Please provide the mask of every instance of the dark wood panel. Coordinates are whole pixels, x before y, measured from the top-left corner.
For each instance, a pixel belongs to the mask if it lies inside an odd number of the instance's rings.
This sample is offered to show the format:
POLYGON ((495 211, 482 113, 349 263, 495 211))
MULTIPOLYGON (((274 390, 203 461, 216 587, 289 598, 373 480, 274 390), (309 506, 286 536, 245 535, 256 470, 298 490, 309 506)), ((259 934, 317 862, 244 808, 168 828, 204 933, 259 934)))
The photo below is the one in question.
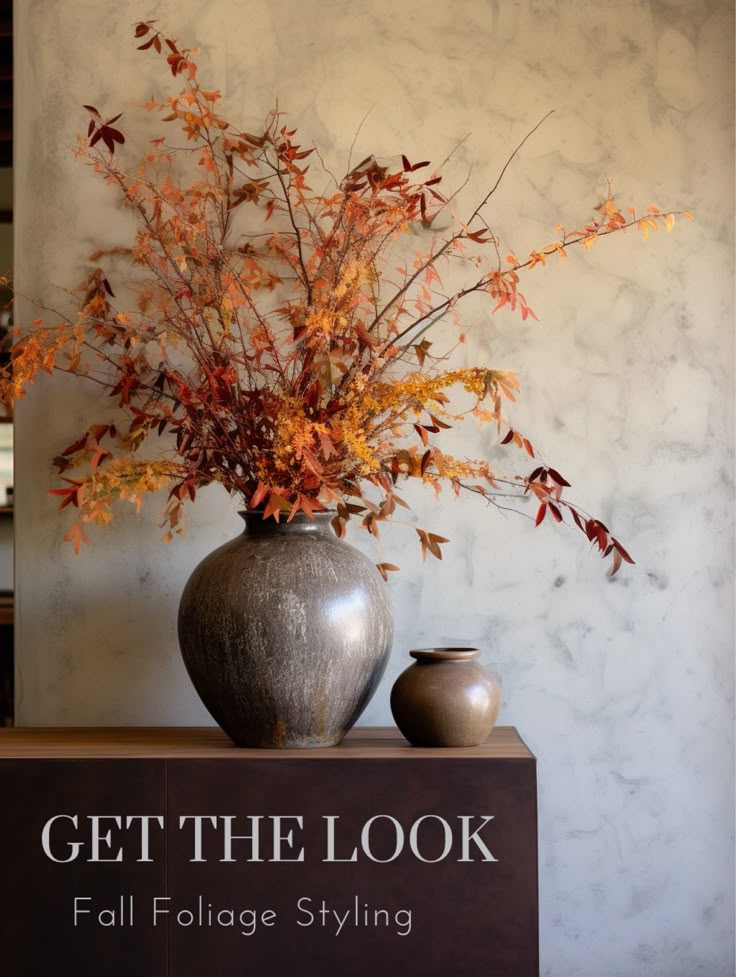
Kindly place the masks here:
MULTIPOLYGON (((538 977, 536 784, 534 760, 457 759, 450 763, 436 759, 337 760, 328 764, 293 759, 278 763, 168 760, 169 824, 183 815, 234 815, 233 833, 248 834, 252 827, 246 816, 261 816, 258 852, 246 841, 233 842, 234 863, 222 863, 221 834, 204 821, 202 855, 207 861, 193 863, 192 830, 168 834, 170 914, 204 911, 205 925, 179 926, 174 922, 169 935, 170 971, 180 977, 240 977, 243 973, 280 974, 309 973, 374 977, 378 974, 432 977, 538 977), (394 817, 408 837, 413 823, 427 814, 442 817, 453 829, 453 850, 444 860, 431 864, 420 861, 406 844, 396 859, 381 865, 360 852, 360 837, 365 824, 374 814, 394 817), (494 815, 481 836, 497 861, 460 862, 459 816, 494 815), (303 829, 293 836, 294 846, 282 850, 282 858, 303 850, 303 863, 268 862, 273 855, 269 815, 303 817, 303 829), (254 923, 248 915, 244 927, 207 926, 208 914, 222 911, 272 913, 272 927, 254 923), (356 845, 360 854, 356 863, 327 862, 326 815, 337 815, 334 857, 350 857, 356 845), (257 853, 263 862, 246 861, 257 853)), ((373 858, 392 858, 397 835, 385 816, 375 822, 368 837, 373 858)), ((437 817, 428 819, 417 839, 418 850, 428 859, 440 857, 445 837, 437 817)))
MULTIPOLYGON (((0 760, 0 952, 4 971, 19 977, 55 974, 72 977, 242 977, 246 974, 336 974, 366 977, 420 974, 424 977, 538 977, 538 937, 536 765, 514 730, 500 728, 487 744, 472 751, 424 751, 401 746, 393 729, 356 729, 347 748, 328 751, 330 762, 319 762, 318 751, 245 751, 227 747, 216 730, 115 731, 111 741, 128 749, 166 749, 170 758, 46 759, 42 757, 0 760), (137 834, 126 835, 126 860, 112 863, 53 863, 40 849, 43 824, 55 814, 78 814, 80 835, 59 834, 60 858, 69 840, 88 840, 86 815, 164 815, 168 831, 151 833, 151 863, 136 862, 137 834), (252 833, 251 818, 258 819, 258 850, 247 839, 233 840, 232 861, 224 861, 223 828, 231 815, 234 835, 252 833), (101 926, 94 912, 120 912, 122 898, 133 897, 134 926, 127 917, 111 927, 101 926), (179 817, 205 816, 201 861, 194 861, 192 823, 180 827, 179 817), (277 861, 272 832, 277 817, 294 834, 277 861), (493 816, 478 834, 492 856, 469 840, 463 849, 462 818, 471 818, 469 832, 481 827, 483 816, 493 816), (89 897, 92 913, 74 926, 74 897, 89 897), (335 818, 334 852, 328 846, 328 818, 335 818), (414 852, 410 847, 411 829, 417 824, 414 852), (231 911, 237 925, 224 927, 231 911), (302 861, 286 861, 303 850, 302 861)), ((68 748, 70 731, 58 730, 55 738, 68 748)), ((86 750, 95 731, 84 731, 86 750)))
MULTIPOLYGON (((164 813, 164 763, 160 761, 24 761, 0 760, 0 972, 13 977, 41 977, 48 974, 63 977, 163 977, 166 973, 166 930, 155 931, 141 909, 166 888, 162 833, 152 834, 151 849, 155 862, 90 863, 79 858, 72 863, 58 865, 44 855, 40 842, 45 821, 57 814, 79 814, 79 837, 83 837, 87 815, 133 815, 164 813), (93 915, 78 917, 79 925, 74 928, 74 897, 91 897, 91 901, 78 903, 79 908, 118 910, 121 897, 132 896, 141 913, 132 926, 99 926, 93 915)), ((70 822, 59 823, 59 857, 69 850, 60 843, 70 840, 70 822)))

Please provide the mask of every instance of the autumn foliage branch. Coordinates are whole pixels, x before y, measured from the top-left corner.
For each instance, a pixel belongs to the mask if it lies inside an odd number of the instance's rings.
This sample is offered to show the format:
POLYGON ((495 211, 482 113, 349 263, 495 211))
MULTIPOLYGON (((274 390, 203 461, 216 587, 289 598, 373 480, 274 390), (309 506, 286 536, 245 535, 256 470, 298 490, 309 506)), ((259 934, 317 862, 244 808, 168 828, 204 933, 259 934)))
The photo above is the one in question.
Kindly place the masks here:
MULTIPOLYGON (((519 384, 513 373, 481 367, 453 369, 429 339, 438 321, 454 322, 461 342, 461 306, 473 294, 486 297, 493 313, 504 310, 535 317, 519 287, 520 274, 618 231, 671 229, 677 214, 650 207, 643 216, 617 210, 611 192, 590 221, 569 231, 559 225, 556 239, 523 258, 503 251, 482 213, 499 181, 465 222, 453 212, 428 161, 383 163, 371 156, 352 168, 329 192, 316 193, 308 175, 313 149, 301 147, 279 111, 271 111, 258 132, 245 132, 219 113, 220 93, 200 85, 194 50, 181 48, 149 21, 134 28, 139 49, 161 56, 183 87, 175 95, 144 106, 186 137, 157 137, 133 170, 123 160, 125 137, 118 113, 107 119, 90 104, 87 135, 79 138, 75 154, 114 188, 139 227, 131 246, 93 254, 77 317, 48 325, 40 319, 18 332, 10 364, 0 377, 0 394, 6 401, 21 397, 39 372, 66 371, 101 384, 116 405, 117 421, 92 424, 54 460, 62 484, 52 492, 80 516, 66 535, 77 551, 87 540, 85 525, 109 523, 113 502, 126 499, 139 507, 145 494, 166 488, 165 539, 182 531, 184 506, 205 486, 217 482, 268 518, 288 518, 329 508, 339 537, 353 518, 378 538, 379 524, 407 505, 398 490, 406 478, 482 495, 491 502, 506 483, 485 460, 460 460, 441 448, 442 433, 469 416, 496 426, 500 445, 515 445, 534 459, 536 449, 506 421, 503 404, 514 400, 519 384), (442 275, 450 262, 468 272, 466 284, 454 290, 443 287, 442 275), (409 261, 402 256, 409 231, 423 244, 409 261), (439 215, 451 220, 449 233, 436 230, 439 215), (465 410, 453 410, 451 394, 468 402, 465 410)), ((539 502, 537 525, 548 513, 559 523, 565 513, 616 569, 631 558, 604 525, 562 497, 567 481, 552 468, 538 465, 530 474, 511 478, 519 497, 531 493, 539 502)), ((442 537, 417 528, 423 555, 441 556, 442 537)), ((393 564, 380 563, 383 577, 393 564)))

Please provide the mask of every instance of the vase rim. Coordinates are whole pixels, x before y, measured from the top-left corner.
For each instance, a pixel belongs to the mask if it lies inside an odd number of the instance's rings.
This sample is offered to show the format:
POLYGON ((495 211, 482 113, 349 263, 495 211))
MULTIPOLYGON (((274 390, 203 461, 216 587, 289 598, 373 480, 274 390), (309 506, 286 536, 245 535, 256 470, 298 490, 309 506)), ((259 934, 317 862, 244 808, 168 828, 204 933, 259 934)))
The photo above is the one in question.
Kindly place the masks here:
POLYGON ((280 519, 277 523, 273 518, 263 519, 263 509, 247 509, 239 510, 238 514, 245 523, 245 532, 282 533, 292 530, 322 532, 335 516, 334 510, 322 510, 314 512, 311 518, 301 511, 296 513, 289 522, 286 518, 280 519))
POLYGON ((473 647, 436 647, 416 649, 410 650, 410 656, 419 661, 467 661, 476 659, 480 657, 480 649, 473 647))

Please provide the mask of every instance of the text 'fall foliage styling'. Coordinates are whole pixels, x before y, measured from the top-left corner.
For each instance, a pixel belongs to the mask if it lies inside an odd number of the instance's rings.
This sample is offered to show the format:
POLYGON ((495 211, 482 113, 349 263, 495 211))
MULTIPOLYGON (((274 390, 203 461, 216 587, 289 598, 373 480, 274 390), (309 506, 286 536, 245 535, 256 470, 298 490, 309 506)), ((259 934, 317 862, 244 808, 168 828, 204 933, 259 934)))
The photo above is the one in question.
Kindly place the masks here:
MULTIPOLYGON (((558 239, 523 258, 505 253, 483 214, 496 187, 463 219, 455 214, 428 162, 363 160, 338 181, 310 168, 316 150, 301 147, 279 111, 270 112, 261 131, 245 132, 219 114, 220 93, 200 85, 194 56, 147 21, 134 28, 139 48, 161 57, 184 88, 172 97, 146 103, 171 132, 151 142, 141 160, 127 161, 117 115, 109 119, 89 104, 89 129, 75 153, 116 190, 140 226, 130 247, 93 253, 79 314, 50 324, 40 320, 19 330, 0 384, 0 396, 12 403, 40 371, 73 373, 101 385, 120 408, 115 423, 93 423, 54 460, 64 485, 52 491, 80 516, 65 536, 77 549, 87 540, 85 525, 109 523, 112 503, 122 498, 139 505, 144 493, 166 489, 165 539, 182 529, 182 506, 204 486, 217 482, 271 519, 334 509, 333 528, 341 537, 351 517, 377 537, 379 524, 407 503, 397 494, 405 477, 493 499, 502 482, 538 498, 537 525, 548 512, 558 523, 569 517, 617 569, 629 556, 604 525, 561 496, 568 483, 555 469, 537 463, 528 474, 501 478, 486 460, 459 459, 441 449, 444 431, 469 416, 496 426, 500 445, 516 446, 534 459, 533 444, 506 421, 502 403, 513 400, 519 384, 512 373, 485 367, 452 368, 432 343, 432 330, 441 319, 460 326, 464 299, 483 294, 493 310, 534 316, 519 288, 519 273, 635 225, 644 232, 673 224, 676 215, 650 207, 644 216, 619 211, 610 196, 580 229, 557 228, 558 239), (443 288, 443 275, 450 262, 468 273, 461 288, 443 288), (406 261, 407 231, 422 246, 406 261), (453 391, 463 400, 463 410, 452 412, 453 391), (436 231, 439 213, 450 230, 436 231)), ((423 552, 439 557, 443 537, 417 528, 423 552)), ((380 573, 397 568, 381 562, 380 573)))

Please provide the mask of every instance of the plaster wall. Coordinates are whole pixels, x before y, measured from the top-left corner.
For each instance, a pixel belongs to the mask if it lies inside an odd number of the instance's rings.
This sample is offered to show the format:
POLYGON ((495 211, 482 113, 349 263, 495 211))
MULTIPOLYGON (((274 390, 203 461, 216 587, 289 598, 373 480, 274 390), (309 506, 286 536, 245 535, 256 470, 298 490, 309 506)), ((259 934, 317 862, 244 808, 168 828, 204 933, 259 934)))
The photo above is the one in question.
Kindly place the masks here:
MULTIPOLYGON (((459 184, 474 165, 459 205, 478 201, 495 179, 510 151, 551 107, 556 110, 510 168, 494 201, 493 228, 520 254, 550 240, 556 223, 574 224, 589 215, 610 176, 621 205, 689 208, 698 220, 644 241, 632 234, 528 275, 524 289, 540 323, 475 311, 466 355, 520 373, 523 395, 512 417, 573 485, 573 497, 613 528, 638 560, 613 580, 577 533, 500 514, 471 499, 434 504, 431 496, 412 492, 416 520, 452 540, 443 561, 421 565, 413 531, 396 531, 384 539, 384 556, 403 568, 389 580, 397 617, 395 649, 386 679, 361 721, 389 724, 388 692, 411 647, 452 642, 478 645, 501 680, 505 702, 500 722, 516 725, 539 758, 542 973, 553 977, 733 977, 733 747, 733 388, 733 5, 725 0, 469 0, 350 3, 339 0, 162 1, 139 12, 86 0, 27 0, 16 5, 16 278, 23 292, 55 305, 78 280, 84 256, 99 245, 125 243, 129 231, 108 191, 65 148, 85 124, 81 103, 90 102, 111 115, 125 109, 126 132, 136 132, 134 104, 161 90, 161 66, 133 49, 129 26, 138 14, 159 17, 166 29, 202 49, 202 75, 229 94, 232 112, 246 127, 277 100, 333 169, 368 155, 444 159, 468 133, 447 174, 459 184)), ((156 502, 139 518, 124 512, 78 559, 62 541, 66 528, 46 492, 53 478, 49 460, 77 436, 96 401, 78 382, 59 378, 41 381, 18 412, 16 441, 17 701, 21 725, 209 723, 178 658, 175 629, 177 599, 190 570, 204 554, 239 530, 234 506, 214 489, 193 510, 188 538, 167 547, 158 541, 156 502)), ((493 437, 480 431, 468 451, 492 450, 493 437)))

